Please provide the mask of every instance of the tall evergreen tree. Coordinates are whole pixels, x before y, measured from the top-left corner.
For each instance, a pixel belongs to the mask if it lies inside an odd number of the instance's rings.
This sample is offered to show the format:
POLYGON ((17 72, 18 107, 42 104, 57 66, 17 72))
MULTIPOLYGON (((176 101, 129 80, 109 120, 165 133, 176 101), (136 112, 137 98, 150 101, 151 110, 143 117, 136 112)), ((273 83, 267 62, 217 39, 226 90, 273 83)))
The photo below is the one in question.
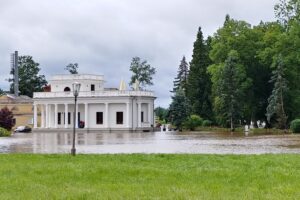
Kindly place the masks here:
POLYGON ((199 27, 196 40, 194 44, 192 59, 190 63, 190 71, 189 71, 187 92, 186 93, 189 100, 193 109, 193 113, 198 115, 206 119, 212 119, 213 115, 212 111, 211 94, 211 82, 209 74, 207 72, 207 67, 212 63, 209 57, 210 43, 210 38, 206 41, 204 41, 202 32, 200 27, 199 27))
POLYGON ((188 64, 186 61, 186 59, 184 55, 180 63, 177 76, 173 82, 174 83, 174 87, 172 92, 176 92, 179 88, 181 88, 186 92, 187 85, 188 73, 189 73, 188 64))
POLYGON ((273 72, 273 74, 270 81, 272 83, 274 83, 274 87, 272 91, 272 93, 268 100, 267 114, 266 115, 269 122, 270 124, 271 117, 275 115, 276 117, 277 124, 278 128, 282 129, 286 129, 287 115, 286 117, 284 106, 285 108, 284 101, 284 97, 288 89, 284 71, 285 71, 283 64, 282 58, 280 57, 277 62, 277 67, 273 72))
MULTIPOLYGON (((30 97, 33 97, 33 92, 39 92, 43 90, 43 85, 44 87, 47 83, 47 82, 44 75, 39 75, 40 70, 39 65, 39 63, 36 63, 32 58, 32 56, 21 56, 18 58, 19 72, 19 90, 21 95, 26 95, 30 97)), ((13 83, 11 83, 10 88, 10 92, 13 93, 13 83)), ((9 82, 13 82, 14 80, 9 78, 9 82)), ((12 74, 14 73, 13 68, 10 73, 12 74)))
POLYGON ((190 106, 189 101, 186 97, 184 92, 182 88, 179 88, 176 92, 174 96, 172 98, 172 103, 170 104, 169 111, 169 121, 174 125, 175 125, 177 129, 182 130, 183 124, 186 120, 190 114, 190 106))
POLYGON ((220 75, 219 79, 217 83, 217 95, 219 103, 219 115, 223 116, 226 120, 230 122, 230 126, 232 131, 234 130, 234 123, 237 119, 241 117, 241 114, 243 106, 243 98, 245 94, 246 89, 250 86, 251 81, 247 78, 246 71, 243 65, 240 64, 239 57, 237 51, 233 50, 229 52, 229 53, 224 65, 220 71, 220 75))

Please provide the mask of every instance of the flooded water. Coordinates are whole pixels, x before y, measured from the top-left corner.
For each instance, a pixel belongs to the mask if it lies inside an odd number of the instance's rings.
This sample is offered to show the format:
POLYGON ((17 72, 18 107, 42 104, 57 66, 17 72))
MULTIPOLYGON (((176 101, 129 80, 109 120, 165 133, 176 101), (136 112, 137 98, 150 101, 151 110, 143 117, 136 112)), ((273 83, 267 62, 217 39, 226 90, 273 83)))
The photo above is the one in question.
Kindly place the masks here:
MULTIPOLYGON (((244 154, 285 153, 300 153, 300 135, 264 135, 258 136, 224 133, 200 132, 189 132, 185 133, 171 132, 147 132, 143 133, 76 133, 76 147, 77 153, 86 154, 97 154, 132 153, 183 153, 194 154, 198 153, 211 154, 244 154)), ((8 138, 0 138, 0 153, 70 153, 72 138, 72 133, 32 133, 26 134, 22 133, 18 133, 8 138)))

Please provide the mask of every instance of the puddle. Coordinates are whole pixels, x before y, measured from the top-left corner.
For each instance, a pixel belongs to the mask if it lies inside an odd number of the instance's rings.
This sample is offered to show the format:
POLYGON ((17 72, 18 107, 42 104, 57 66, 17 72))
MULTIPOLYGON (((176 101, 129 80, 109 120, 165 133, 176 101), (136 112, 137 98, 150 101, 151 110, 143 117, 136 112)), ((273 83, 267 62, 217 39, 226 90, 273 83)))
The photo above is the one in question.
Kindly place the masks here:
MULTIPOLYGON (((182 133, 178 132, 148 132, 146 133, 80 133, 76 134, 76 147, 77 153, 88 154, 96 154, 133 153, 163 153, 214 154, 260 154, 271 153, 275 154, 280 153, 300 153, 300 135, 274 135, 270 134, 266 135, 250 135, 246 136, 241 134, 236 133, 232 134, 228 133, 202 132, 186 132, 182 133)), ((18 133, 9 138, 0 138, 0 153, 70 153, 72 138, 72 133, 30 133, 28 134, 18 133)))

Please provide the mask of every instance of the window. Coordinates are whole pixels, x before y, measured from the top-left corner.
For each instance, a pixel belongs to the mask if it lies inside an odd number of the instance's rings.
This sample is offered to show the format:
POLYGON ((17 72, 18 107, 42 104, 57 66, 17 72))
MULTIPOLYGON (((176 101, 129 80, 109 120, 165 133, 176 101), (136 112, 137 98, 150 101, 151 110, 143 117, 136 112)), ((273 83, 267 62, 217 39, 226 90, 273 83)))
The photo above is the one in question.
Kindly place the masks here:
POLYGON ((70 88, 69 87, 65 87, 64 90, 64 92, 70 92, 70 88))
POLYGON ((68 112, 68 123, 70 126, 71 122, 71 114, 72 113, 68 112))
POLYGON ((93 84, 91 84, 91 91, 95 91, 95 85, 93 84))
POLYGON ((61 123, 61 112, 56 113, 58 114, 57 119, 59 126, 61 123))
POLYGON ((96 112, 96 124, 103 124, 103 112, 96 112))
POLYGON ((116 120, 117 124, 123 124, 123 112, 117 112, 116 115, 116 120))
POLYGON ((141 115, 141 122, 144 122, 144 112, 142 110, 141 115))

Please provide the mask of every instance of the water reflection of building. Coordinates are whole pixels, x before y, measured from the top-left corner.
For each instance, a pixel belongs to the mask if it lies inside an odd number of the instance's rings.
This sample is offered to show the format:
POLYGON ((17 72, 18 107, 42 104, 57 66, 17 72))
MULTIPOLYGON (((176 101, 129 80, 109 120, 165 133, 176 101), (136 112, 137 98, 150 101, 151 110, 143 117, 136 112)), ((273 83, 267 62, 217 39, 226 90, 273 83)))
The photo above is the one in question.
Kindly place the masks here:
MULTIPOLYGON (((75 139, 76 147, 85 146, 101 145, 114 144, 127 144, 138 143, 139 140, 145 140, 152 137, 154 133, 77 133, 75 139)), ((72 142, 72 133, 68 132, 62 133, 33 133, 33 152, 36 153, 42 152, 49 153, 54 153, 69 152, 72 142)))
POLYGON ((104 78, 100 75, 81 75, 75 74, 71 75, 56 75, 49 81, 51 88, 49 92, 34 92, 34 116, 37 116, 37 110, 41 109, 41 123, 39 127, 35 119, 34 124, 35 129, 44 130, 54 129, 71 130, 73 126, 74 114, 74 99, 72 89, 72 82, 81 82, 81 86, 78 98, 77 111, 75 118, 76 123, 76 127, 81 126, 85 132, 98 130, 107 131, 121 131, 126 130, 130 131, 147 130, 152 130, 154 122, 154 93, 150 91, 139 91, 137 86, 136 90, 126 90, 124 84, 118 89, 110 89, 104 88, 104 78))

